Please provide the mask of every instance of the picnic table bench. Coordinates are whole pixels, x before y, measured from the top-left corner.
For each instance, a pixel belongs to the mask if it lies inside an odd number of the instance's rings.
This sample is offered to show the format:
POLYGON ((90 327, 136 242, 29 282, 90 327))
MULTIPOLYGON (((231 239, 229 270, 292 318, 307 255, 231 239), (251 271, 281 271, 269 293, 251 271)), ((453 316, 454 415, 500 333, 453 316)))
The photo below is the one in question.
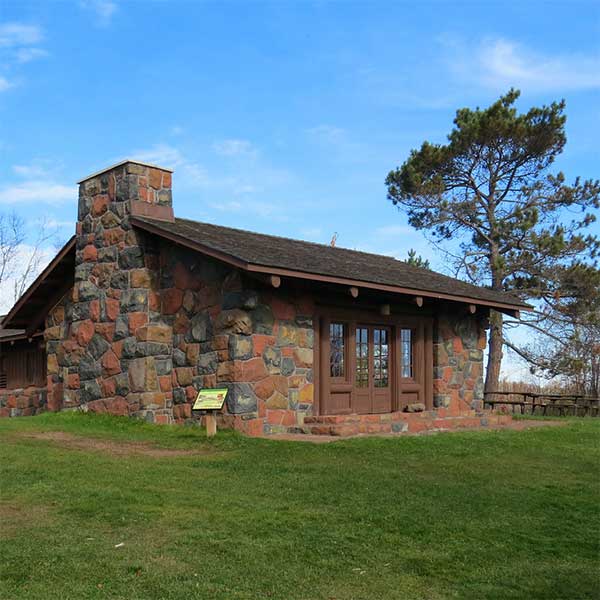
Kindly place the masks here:
POLYGON ((533 392, 517 392, 498 391, 484 394, 484 406, 487 405, 493 409, 498 406, 511 406, 513 414, 518 406, 521 414, 535 414, 538 408, 538 414, 547 415, 549 410, 555 415, 558 411, 559 416, 565 416, 571 414, 575 416, 581 415, 600 416, 600 398, 581 395, 546 394, 533 392))

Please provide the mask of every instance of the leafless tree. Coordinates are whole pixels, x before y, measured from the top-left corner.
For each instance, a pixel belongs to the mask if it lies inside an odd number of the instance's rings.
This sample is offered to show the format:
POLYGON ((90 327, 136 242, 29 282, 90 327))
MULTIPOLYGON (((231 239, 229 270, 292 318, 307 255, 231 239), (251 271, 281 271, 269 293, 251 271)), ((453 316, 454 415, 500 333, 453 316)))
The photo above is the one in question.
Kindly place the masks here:
POLYGON ((0 213, 0 288, 5 289, 5 286, 12 285, 12 299, 15 303, 39 273, 45 258, 45 250, 49 244, 56 246, 57 235, 55 230, 49 226, 47 219, 42 219, 36 226, 37 233, 33 241, 27 245, 26 225, 23 218, 13 213, 0 213))

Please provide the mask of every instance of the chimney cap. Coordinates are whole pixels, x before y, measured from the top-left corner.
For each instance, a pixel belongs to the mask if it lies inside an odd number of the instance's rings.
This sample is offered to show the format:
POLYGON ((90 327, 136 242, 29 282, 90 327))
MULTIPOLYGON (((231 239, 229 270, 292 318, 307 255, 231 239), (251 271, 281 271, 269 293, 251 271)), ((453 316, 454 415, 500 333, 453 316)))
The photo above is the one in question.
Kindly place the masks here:
POLYGON ((173 169, 133 159, 125 159, 115 164, 111 165, 91 174, 90 174, 75 183, 80 184, 94 177, 128 163, 132 163, 146 167, 153 168, 172 173, 173 169))

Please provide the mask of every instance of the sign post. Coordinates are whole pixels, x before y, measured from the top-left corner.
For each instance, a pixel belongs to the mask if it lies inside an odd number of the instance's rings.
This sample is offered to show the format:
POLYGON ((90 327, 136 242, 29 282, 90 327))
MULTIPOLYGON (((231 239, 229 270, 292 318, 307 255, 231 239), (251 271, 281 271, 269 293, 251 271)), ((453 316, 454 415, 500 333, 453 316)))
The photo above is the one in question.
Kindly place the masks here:
POLYGON ((224 403, 228 392, 228 388, 217 388, 213 389, 205 389, 199 391, 192 409, 194 411, 200 411, 205 417, 205 424, 208 439, 216 434, 217 429, 216 420, 216 412, 222 409, 224 403))

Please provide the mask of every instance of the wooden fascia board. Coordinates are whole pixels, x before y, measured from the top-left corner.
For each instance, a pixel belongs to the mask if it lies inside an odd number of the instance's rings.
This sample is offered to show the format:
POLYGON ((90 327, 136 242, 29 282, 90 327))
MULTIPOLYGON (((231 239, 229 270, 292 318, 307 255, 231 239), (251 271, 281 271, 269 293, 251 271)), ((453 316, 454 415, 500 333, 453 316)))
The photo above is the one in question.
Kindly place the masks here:
POLYGON ((420 289, 395 286, 345 278, 285 269, 268 267, 254 264, 248 264, 247 271, 252 272, 311 280, 369 289, 406 295, 419 296, 442 300, 473 304, 492 308, 502 311, 508 311, 513 312, 521 310, 528 310, 527 306, 496 302, 471 297, 427 291, 420 289))
POLYGON ((62 248, 55 257, 29 287, 21 297, 15 304, 3 320, 2 325, 4 327, 8 326, 12 320, 23 306, 26 304, 33 294, 52 272, 56 267, 75 246, 76 237, 74 234, 70 239, 62 248))
POLYGON ((178 244, 227 263, 251 273, 272 275, 351 286, 406 295, 419 296, 442 300, 479 305, 495 309, 512 314, 520 310, 528 310, 528 306, 496 302, 465 296, 455 295, 369 282, 294 270, 265 266, 247 262, 239 258, 170 232, 158 226, 133 218, 130 222, 135 226, 170 240, 178 244))

